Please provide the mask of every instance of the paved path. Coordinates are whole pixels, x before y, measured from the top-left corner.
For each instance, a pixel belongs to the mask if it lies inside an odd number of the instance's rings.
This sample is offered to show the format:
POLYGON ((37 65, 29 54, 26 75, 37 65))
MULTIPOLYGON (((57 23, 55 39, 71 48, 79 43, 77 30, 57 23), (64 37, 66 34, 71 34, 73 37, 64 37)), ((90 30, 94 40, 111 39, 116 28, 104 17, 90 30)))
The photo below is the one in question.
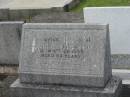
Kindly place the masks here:
POLYGON ((34 9, 47 8, 58 7, 62 7, 67 4, 68 4, 74 0, 0 0, 0 8, 4 8, 17 9, 32 9, 36 8, 34 9))

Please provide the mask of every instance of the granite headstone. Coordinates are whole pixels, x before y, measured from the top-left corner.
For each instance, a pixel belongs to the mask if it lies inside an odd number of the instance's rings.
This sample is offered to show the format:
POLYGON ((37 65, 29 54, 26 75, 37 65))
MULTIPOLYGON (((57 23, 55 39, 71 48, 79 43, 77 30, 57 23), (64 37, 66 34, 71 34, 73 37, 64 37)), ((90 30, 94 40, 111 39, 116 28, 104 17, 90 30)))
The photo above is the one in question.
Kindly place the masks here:
POLYGON ((21 50, 20 63, 20 78, 21 82, 31 83, 46 84, 46 83, 51 84, 63 84, 78 85, 82 85, 98 87, 104 87, 107 82, 111 77, 110 49, 108 25, 91 25, 76 23, 78 24, 71 24, 67 23, 55 24, 54 23, 50 24, 31 23, 29 24, 24 24, 23 27, 21 50))
POLYGON ((20 69, 19 67, 20 73, 19 78, 11 86, 11 97, 119 97, 120 93, 122 89, 122 82, 120 78, 113 76, 112 78, 111 73, 112 73, 110 55, 110 51, 109 34, 108 25, 92 25, 76 23, 68 23, 52 24, 54 23, 48 24, 44 23, 38 24, 24 24, 23 28, 22 39, 20 58, 20 69))

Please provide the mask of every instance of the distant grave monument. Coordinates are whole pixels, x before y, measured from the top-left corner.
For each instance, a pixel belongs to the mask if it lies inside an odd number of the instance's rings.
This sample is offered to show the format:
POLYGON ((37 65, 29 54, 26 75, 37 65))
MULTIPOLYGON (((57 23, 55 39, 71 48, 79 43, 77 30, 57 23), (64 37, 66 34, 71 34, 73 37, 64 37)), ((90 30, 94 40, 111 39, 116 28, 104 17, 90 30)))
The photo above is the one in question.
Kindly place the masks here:
POLYGON ((23 22, 0 22, 0 64, 2 65, 6 65, 4 64, 9 65, 19 64, 18 57, 19 57, 20 47, 21 36, 22 30, 22 26, 23 22))
POLYGON ((30 23, 84 23, 84 19, 83 12, 45 12, 47 13, 43 13, 32 18, 32 19, 26 22, 30 23))
POLYGON ((7 9, 0 9, 0 21, 7 21, 9 18, 9 10, 7 9))
POLYGON ((111 48, 112 54, 130 54, 130 32, 129 34, 130 28, 130 7, 87 7, 85 8, 84 9, 84 18, 86 23, 105 23, 109 24, 110 28, 110 34, 111 48))
POLYGON ((11 86, 11 97, 68 97, 98 97, 96 96, 105 97, 118 97, 120 93, 121 89, 121 80, 116 77, 112 77, 112 72, 110 56, 109 30, 108 25, 91 25, 76 23, 57 23, 59 24, 53 23, 48 24, 38 23, 39 24, 33 23, 27 24, 26 23, 23 27, 22 40, 20 57, 19 78, 11 86))

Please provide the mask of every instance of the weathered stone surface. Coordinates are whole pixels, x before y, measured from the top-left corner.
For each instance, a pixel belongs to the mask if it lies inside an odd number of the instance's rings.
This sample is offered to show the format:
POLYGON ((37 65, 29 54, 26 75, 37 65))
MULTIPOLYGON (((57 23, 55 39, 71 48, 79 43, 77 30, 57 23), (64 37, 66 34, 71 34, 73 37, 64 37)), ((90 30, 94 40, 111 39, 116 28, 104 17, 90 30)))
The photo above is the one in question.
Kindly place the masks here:
POLYGON ((106 23, 110 24, 110 34, 111 48, 112 54, 130 54, 130 37, 129 39, 130 33, 129 34, 130 28, 130 17, 129 19, 130 15, 130 7, 88 7, 84 9, 84 14, 85 22, 88 23, 106 23))
POLYGON ((0 9, 0 21, 8 20, 9 18, 9 9, 0 9))
MULTIPOLYGON (((19 10, 15 9, 11 9, 9 12, 9 18, 11 21, 18 20, 26 20, 30 21, 30 19, 34 16, 38 15, 44 12, 44 13, 48 12, 52 12, 52 10, 50 9, 25 9, 19 10)), ((58 12, 59 12, 59 11, 58 10, 58 12)))
POLYGON ((20 83, 19 79, 14 82, 11 86, 11 97, 119 97, 119 95, 121 91, 122 88, 121 81, 119 78, 115 77, 113 77, 108 83, 105 87, 106 88, 93 88, 81 87, 69 86, 53 85, 42 85, 28 84, 20 83))
POLYGON ((83 85, 97 87, 104 87, 107 81, 110 79, 112 71, 111 67, 110 56, 109 37, 108 26, 106 25, 90 25, 77 23, 77 24, 70 23, 50 24, 42 23, 44 24, 29 23, 31 24, 24 24, 23 29, 22 44, 21 48, 20 61, 20 81, 23 82, 29 83, 52 84, 64 84, 79 85, 83 85))
POLYGON ((76 13, 78 12, 45 12, 43 13, 32 18, 32 19, 26 22, 37 23, 83 23, 84 21, 83 13, 78 13, 80 12, 76 13))
POLYGON ((0 64, 14 64, 12 65, 17 64, 19 64, 18 58, 20 49, 20 41, 21 37, 20 36, 23 22, 0 22, 0 64))

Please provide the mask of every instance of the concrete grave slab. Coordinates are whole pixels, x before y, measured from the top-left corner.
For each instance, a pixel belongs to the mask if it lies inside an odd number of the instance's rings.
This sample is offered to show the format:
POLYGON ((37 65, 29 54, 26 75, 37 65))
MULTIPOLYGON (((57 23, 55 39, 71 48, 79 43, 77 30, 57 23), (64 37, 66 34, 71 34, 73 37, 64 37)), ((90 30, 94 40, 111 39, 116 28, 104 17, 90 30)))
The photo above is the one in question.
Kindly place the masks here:
POLYGON ((11 96, 9 97, 121 97, 119 96, 122 89, 121 81, 120 79, 116 77, 112 77, 112 78, 107 84, 105 87, 106 88, 90 88, 84 87, 68 86, 52 85, 40 85, 30 84, 20 83, 20 80, 19 79, 14 82, 11 86, 11 96))

